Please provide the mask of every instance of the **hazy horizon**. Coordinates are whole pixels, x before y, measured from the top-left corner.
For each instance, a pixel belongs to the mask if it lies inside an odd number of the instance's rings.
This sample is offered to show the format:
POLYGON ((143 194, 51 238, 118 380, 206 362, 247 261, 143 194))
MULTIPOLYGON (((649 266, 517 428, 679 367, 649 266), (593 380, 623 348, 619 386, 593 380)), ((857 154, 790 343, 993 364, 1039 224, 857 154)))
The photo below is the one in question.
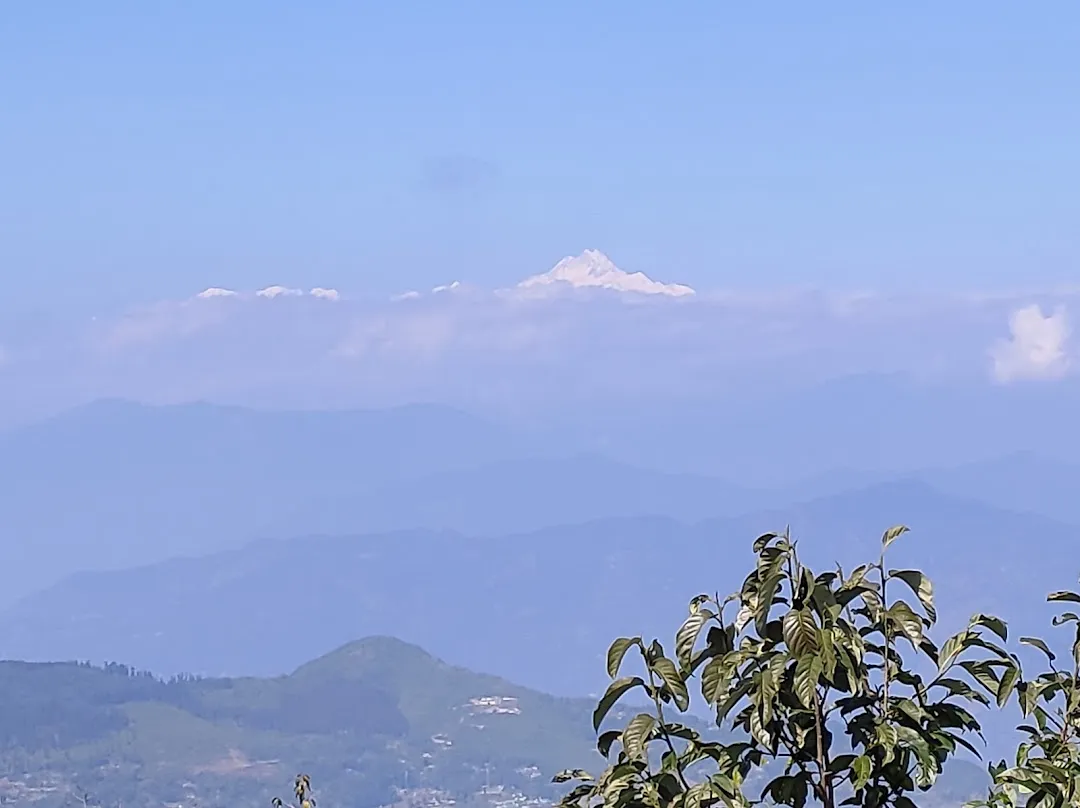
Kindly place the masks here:
MULTIPOLYGON (((790 716, 797 747, 817 736, 817 784, 829 780, 821 732, 849 714, 835 700, 858 675, 871 700, 850 709, 927 773, 970 717, 891 695, 914 681, 865 667, 863 638, 879 632, 906 656, 955 632, 982 631, 999 668, 950 669, 1006 708, 976 707, 990 758, 1016 756, 1012 687, 1043 666, 1033 635, 1070 658, 1070 646, 1051 634, 1047 592, 1072 590, 1080 570, 1080 344, 1075 333, 1080 310, 1080 4, 733 5, 701 3, 280 2, 101 3, 10 5, 0 24, 0 570, 0 802, 39 808, 264 806, 302 771, 315 777, 320 804, 354 808, 549 808, 566 792, 551 780, 563 768, 602 766, 593 731, 632 720, 629 700, 595 726, 594 703, 613 677, 605 653, 615 637, 658 638, 680 662, 654 672, 689 726, 722 743, 744 731, 699 702, 703 687, 722 702, 735 667, 760 697, 747 719, 755 745, 773 717, 790 716), (693 597, 737 590, 749 569, 790 572, 788 584, 763 576, 740 596, 738 625, 671 643, 693 597), (879 590, 840 614, 829 570, 882 557, 879 590), (787 566, 754 558, 754 537, 790 529, 799 550, 787 566), (750 642, 750 662, 721 646, 750 642)), ((919 805, 952 808, 986 795, 990 774, 962 749, 919 805)), ((854 786, 881 756, 857 731, 834 735, 864 757, 830 759, 854 786)), ((745 780, 747 795, 775 773, 772 753, 745 780)), ((913 806, 904 782, 880 804, 913 806)), ((967 684, 937 681, 960 699, 967 684)), ((620 735, 621 754, 642 739, 620 735)))

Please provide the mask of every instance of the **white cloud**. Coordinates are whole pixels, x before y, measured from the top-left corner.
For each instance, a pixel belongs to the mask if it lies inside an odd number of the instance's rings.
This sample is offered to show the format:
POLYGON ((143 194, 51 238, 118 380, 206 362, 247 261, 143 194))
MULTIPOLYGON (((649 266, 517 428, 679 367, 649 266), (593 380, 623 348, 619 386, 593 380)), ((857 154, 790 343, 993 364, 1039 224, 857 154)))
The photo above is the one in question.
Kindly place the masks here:
POLYGON ((237 386, 273 383, 307 390, 323 385, 345 396, 358 389, 380 395, 388 389, 422 389, 425 396, 454 385, 504 391, 509 397, 521 379, 557 377, 569 388, 604 390, 611 380, 638 379, 634 384, 680 393, 701 387, 725 388, 736 373, 824 378, 864 372, 937 373, 953 382, 1007 383, 1026 378, 1054 378, 1068 371, 1071 341, 1065 314, 1054 306, 1069 306, 1069 298, 1050 294, 991 297, 977 301, 950 294, 847 294, 820 288, 706 289, 677 300, 665 293, 632 293, 636 274, 624 273, 597 253, 589 260, 541 276, 552 280, 522 289, 509 282, 501 291, 447 283, 442 294, 431 294, 429 284, 394 298, 342 294, 324 287, 211 288, 197 295, 142 308, 56 333, 0 335, 0 341, 19 350, 12 370, 38 366, 38 359, 69 363, 68 375, 107 394, 106 383, 126 384, 133 390, 163 383, 196 399, 215 384, 237 386), (265 302, 278 297, 292 298, 292 305, 265 302))
POLYGON ((394 302, 406 300, 416 299, 421 297, 420 292, 413 290, 411 290, 394 296, 390 299, 394 302))
POLYGON ((432 289, 432 292, 436 294, 448 291, 457 290, 461 285, 460 281, 455 281, 449 284, 437 286, 432 289))
POLYGON ((256 292, 257 296, 270 299, 276 298, 282 296, 299 296, 303 295, 302 290, 276 285, 267 287, 256 292))
POLYGON ((1009 323, 1011 338, 997 341, 991 351, 994 377, 999 382, 1004 384, 1024 380, 1061 378, 1069 369, 1067 343, 1071 332, 1064 308, 1058 307, 1052 314, 1044 315, 1039 305, 1033 304, 1016 310, 1011 314, 1009 323))

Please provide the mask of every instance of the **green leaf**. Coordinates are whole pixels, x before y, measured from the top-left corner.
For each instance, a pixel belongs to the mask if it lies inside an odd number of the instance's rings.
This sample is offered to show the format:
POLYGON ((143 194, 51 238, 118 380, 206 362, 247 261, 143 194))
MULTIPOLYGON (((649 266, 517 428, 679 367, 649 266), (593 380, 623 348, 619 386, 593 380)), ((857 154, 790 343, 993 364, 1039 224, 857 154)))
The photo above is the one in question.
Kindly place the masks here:
POLYGON ((683 808, 702 808, 703 805, 710 805, 722 796, 719 789, 709 779, 692 786, 685 794, 682 804, 683 808))
POLYGON ((1038 700, 1042 689, 1031 683, 1021 683, 1017 688, 1018 698, 1023 715, 1026 717, 1032 714, 1037 705, 1038 700))
POLYGON ((743 681, 726 696, 724 701, 717 706, 717 724, 720 725, 729 713, 738 703, 753 687, 753 680, 749 678, 743 681))
POLYGON ((610 678, 615 679, 618 675, 623 660, 628 650, 633 646, 641 646, 641 638, 617 638, 608 649, 606 662, 608 674, 610 678))
POLYGON ((1001 680, 990 665, 986 661, 978 660, 965 661, 960 663, 961 667, 968 671, 970 675, 992 695, 996 697, 1001 689, 1001 680))
POLYGON ((782 775, 777 777, 765 787, 762 794, 768 794, 774 804, 789 806, 793 808, 804 808, 808 795, 808 775, 801 773, 797 775, 782 775))
POLYGON ((627 692, 636 687, 644 687, 644 680, 640 677, 624 677, 611 683, 595 709, 593 717, 594 730, 598 731, 601 725, 615 703, 627 692))
POLYGON ((921 619, 905 601, 897 601, 885 613, 886 620, 895 626, 898 631, 910 641, 917 648, 923 639, 923 624, 921 619))
POLYGON ((639 759, 644 758, 647 744, 657 721, 653 715, 643 713, 636 716, 631 720, 622 733, 622 743, 625 753, 632 759, 639 759))
POLYGON ((1018 666, 1011 664, 1003 672, 1001 678, 1001 683, 999 687, 996 700, 999 707, 1003 707, 1007 702, 1018 682, 1020 673, 1018 666))
POLYGON ((793 655, 797 658, 814 653, 817 649, 817 626, 810 610, 804 607, 799 609, 791 609, 783 617, 783 634, 785 642, 793 655))
POLYGON ((849 577, 843 583, 840 588, 841 592, 843 590, 853 589, 862 585, 870 569, 869 565, 864 564, 854 569, 849 577))
POLYGON ((684 711, 689 707, 689 697, 686 683, 681 677, 674 663, 666 657, 657 658, 651 667, 661 678, 671 693, 679 710, 684 711))
POLYGON ((748 604, 743 603, 736 615, 734 622, 734 626, 736 633, 740 633, 753 618, 754 614, 748 604))
POLYGON ((699 610, 701 606, 710 601, 712 597, 706 594, 699 594, 692 599, 689 605, 689 613, 692 614, 699 610))
POLYGON ((818 642, 821 662, 822 660, 823 672, 827 679, 833 679, 835 673, 837 660, 832 631, 824 628, 819 630, 818 642))
POLYGON ((758 707, 754 706, 750 709, 749 722, 749 726, 751 737, 756 741, 764 746, 769 747, 772 741, 771 736, 766 727, 763 719, 762 712, 758 707))
POLYGON ((1050 594, 1047 598, 1047 602, 1065 602, 1080 603, 1080 594, 1068 591, 1057 591, 1050 594))
POLYGON ((552 781, 554 783, 564 783, 576 780, 582 780, 589 781, 593 779, 589 773, 581 769, 568 769, 562 771, 555 775, 552 781))
POLYGON ((1042 640, 1038 638, 1028 637, 1020 637, 1020 643, 1037 648, 1045 654, 1050 662, 1052 662, 1056 659, 1056 655, 1052 652, 1046 643, 1042 640))
POLYGON ((690 666, 694 648, 702 629, 708 620, 716 616, 711 610, 700 608, 690 614, 678 631, 676 636, 675 649, 676 657, 681 664, 686 667, 690 666))
POLYGON ((937 616, 934 604, 932 583, 926 575, 918 570, 890 570, 889 577, 902 580, 916 595, 926 611, 927 615, 932 622, 936 621, 937 616))
POLYGON ((778 572, 769 576, 762 585, 754 616, 757 629, 760 635, 765 633, 765 629, 775 596, 784 577, 782 573, 778 572))
POLYGON ((890 724, 878 724, 875 729, 875 736, 877 743, 884 751, 884 763, 889 764, 895 757, 895 748, 898 741, 897 728, 890 724))
POLYGON ((769 543, 778 537, 778 534, 774 533, 765 533, 758 537, 754 542, 752 548, 754 553, 757 554, 761 552, 769 543))
POLYGON ((883 534, 882 541, 882 548, 887 548, 898 538, 909 530, 906 526, 898 525, 889 529, 883 534))
POLYGON ((808 655, 798 659, 794 676, 794 690, 801 703, 808 708, 813 708, 816 688, 824 666, 821 658, 816 656, 808 655))
POLYGON ((865 787, 869 781, 872 770, 872 762, 870 758, 865 755, 860 755, 851 763, 851 772, 850 779, 855 790, 859 790, 865 787))
POLYGON ((969 622, 969 628, 981 627, 985 627, 998 636, 1003 642, 1007 641, 1007 626, 1005 622, 999 618, 989 615, 980 613, 973 616, 969 622))
POLYGON ((714 657, 707 662, 701 673, 701 689, 703 697, 709 705, 715 704, 722 693, 726 690, 731 677, 731 667, 726 657, 714 657))
POLYGON ((930 687, 942 687, 948 690, 950 694, 983 704, 988 705, 986 698, 964 681, 947 677, 937 679, 931 683, 930 687))
POLYGON ((954 663, 962 650, 967 647, 970 635, 966 630, 949 637, 942 645, 941 651, 937 658, 937 672, 944 673, 949 666, 954 663))
POLYGON ((612 744, 621 737, 621 731, 617 730, 612 730, 604 733, 599 736, 597 744, 598 751, 604 758, 608 757, 612 744))

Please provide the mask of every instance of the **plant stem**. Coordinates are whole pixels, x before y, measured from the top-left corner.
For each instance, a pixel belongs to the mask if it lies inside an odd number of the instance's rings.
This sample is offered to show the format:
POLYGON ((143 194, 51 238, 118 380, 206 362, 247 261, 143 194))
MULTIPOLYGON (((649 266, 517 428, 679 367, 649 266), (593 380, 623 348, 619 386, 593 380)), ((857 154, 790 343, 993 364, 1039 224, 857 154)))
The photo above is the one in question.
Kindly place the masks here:
POLYGON ((888 620, 884 613, 888 610, 886 594, 887 577, 884 562, 884 551, 883 549, 879 559, 878 569, 880 574, 881 589, 882 627, 884 641, 883 692, 882 717, 887 720, 889 709, 890 661, 891 641, 888 620))
POLYGON ((680 781, 685 791, 690 791, 690 786, 685 777, 682 767, 678 761, 678 754, 668 732, 662 704, 652 667, 648 670, 653 700, 656 708, 660 731, 667 746, 676 761, 675 767, 680 781))
POLYGON ((822 712, 822 703, 819 691, 815 687, 814 694, 814 712, 817 755, 817 764, 819 768, 819 781, 822 793, 821 798, 825 808, 833 808, 834 804, 832 782, 828 770, 828 761, 823 739, 824 723, 822 712))

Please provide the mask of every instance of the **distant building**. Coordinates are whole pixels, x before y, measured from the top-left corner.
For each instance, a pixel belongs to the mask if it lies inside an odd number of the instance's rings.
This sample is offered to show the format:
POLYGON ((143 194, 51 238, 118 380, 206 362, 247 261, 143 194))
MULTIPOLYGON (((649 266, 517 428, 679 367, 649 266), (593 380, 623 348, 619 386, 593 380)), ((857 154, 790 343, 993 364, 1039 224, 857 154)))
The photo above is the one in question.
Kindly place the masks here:
POLYGON ((518 699, 513 697, 491 696, 472 698, 466 706, 472 714, 521 714, 518 699))

